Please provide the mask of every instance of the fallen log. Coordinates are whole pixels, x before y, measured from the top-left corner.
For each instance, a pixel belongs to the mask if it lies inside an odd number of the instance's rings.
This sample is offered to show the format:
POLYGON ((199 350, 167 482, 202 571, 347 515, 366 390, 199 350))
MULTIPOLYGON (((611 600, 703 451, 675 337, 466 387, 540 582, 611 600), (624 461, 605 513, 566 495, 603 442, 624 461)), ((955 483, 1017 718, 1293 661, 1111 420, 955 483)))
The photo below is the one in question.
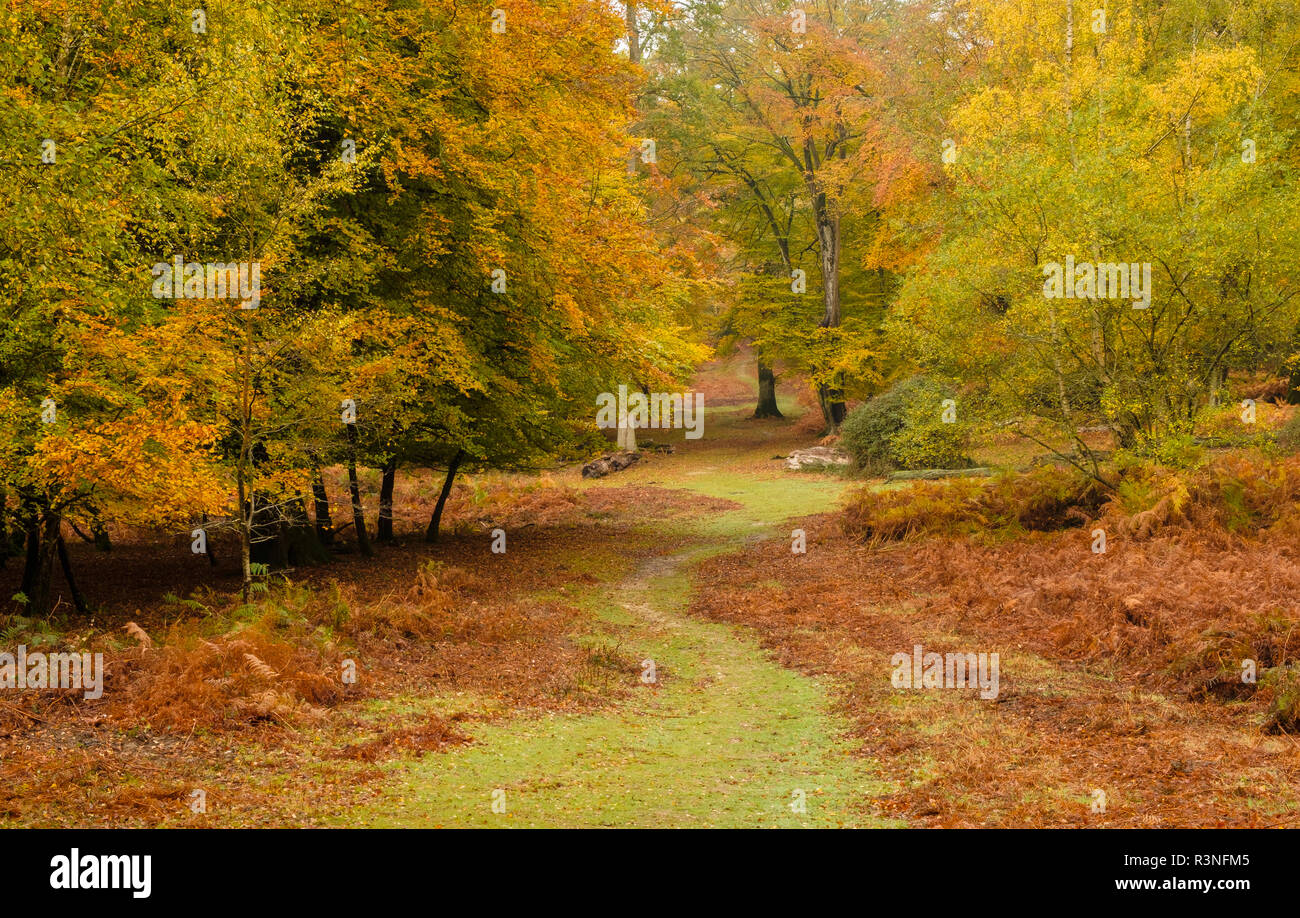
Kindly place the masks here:
POLYGON ((581 473, 583 478, 599 478, 616 471, 624 469, 641 459, 641 455, 636 452, 623 451, 604 456, 584 466, 581 473))
POLYGON ((911 470, 892 472, 887 477, 886 481, 905 480, 929 480, 958 477, 989 477, 995 473, 995 469, 987 467, 977 467, 964 469, 945 469, 911 470))

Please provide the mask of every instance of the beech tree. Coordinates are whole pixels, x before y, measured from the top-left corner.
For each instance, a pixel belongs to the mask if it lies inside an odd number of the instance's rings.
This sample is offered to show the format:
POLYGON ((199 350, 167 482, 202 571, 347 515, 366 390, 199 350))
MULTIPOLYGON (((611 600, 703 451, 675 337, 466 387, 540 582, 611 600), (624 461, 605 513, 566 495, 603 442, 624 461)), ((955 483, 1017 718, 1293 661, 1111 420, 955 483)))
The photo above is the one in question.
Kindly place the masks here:
MULTIPOLYGON (((844 318, 844 230, 855 213, 871 219, 871 201, 855 192, 855 185, 872 167, 873 146, 863 143, 869 136, 878 73, 868 46, 869 10, 859 5, 828 4, 813 8, 763 0, 735 0, 723 3, 690 4, 661 51, 655 125, 669 139, 681 166, 731 199, 730 236, 751 253, 742 271, 768 291, 767 301, 779 293, 777 274, 788 294, 811 292, 822 300, 807 333, 777 337, 775 329, 799 311, 799 300, 736 317, 739 331, 757 342, 760 359, 760 390, 769 383, 765 357, 780 348, 794 355, 815 382, 828 430, 835 431, 843 419, 845 385, 873 377, 869 368, 855 379, 846 369, 870 367, 876 356, 861 335, 871 322, 846 335, 839 330, 844 318), (753 240, 761 235, 767 253, 755 262, 753 240), (802 266, 806 251, 816 253, 809 271, 802 266), (847 360, 846 347, 860 352, 847 360)), ((758 413, 775 410, 774 399, 758 413)))
MULTIPOLYGON (((950 192, 898 208, 891 218, 915 223, 918 210, 943 227, 940 243, 912 273, 898 306, 894 331, 932 371, 977 384, 970 404, 992 419, 1041 419, 1085 453, 1078 428, 1099 422, 1112 428, 1120 444, 1131 448, 1190 432, 1200 412, 1220 398, 1228 370, 1269 366, 1284 370, 1300 312, 1292 282, 1300 251, 1286 225, 1295 210, 1294 96, 1288 93, 1295 24, 1282 14, 1258 17, 1234 8, 1208 13, 1194 4, 1163 7, 1160 16, 1142 2, 1096 14, 1075 4, 1032 4, 1011 15, 995 4, 972 4, 970 40, 983 50, 980 76, 953 101, 947 170, 950 192), (1135 288, 1151 276, 1146 300, 1135 288)), ((943 156, 943 139, 930 138, 936 162, 943 156)))
POLYGON ((298 563, 321 552, 285 532, 334 534, 320 468, 336 462, 349 466, 356 538, 368 542, 355 469, 371 463, 385 470, 381 533, 390 535, 392 482, 399 464, 517 468, 576 456, 596 440, 594 396, 632 378, 656 386, 677 385, 704 351, 691 341, 690 257, 654 234, 636 178, 626 173, 624 129, 634 116, 638 71, 617 52, 625 20, 598 2, 511 3, 504 18, 466 14, 452 3, 365 2, 346 17, 306 0, 274 8, 241 2, 189 13, 80 0, 60 4, 15 3, 0 14, 8 101, 0 112, 7 173, 0 230, 6 323, 0 333, 0 487, 5 553, 26 552, 23 601, 43 613, 64 521, 99 531, 111 524, 235 530, 247 595, 253 562, 298 563), (225 270, 241 267, 259 272, 256 303, 229 295, 225 270), (164 292, 155 265, 180 269, 164 292))

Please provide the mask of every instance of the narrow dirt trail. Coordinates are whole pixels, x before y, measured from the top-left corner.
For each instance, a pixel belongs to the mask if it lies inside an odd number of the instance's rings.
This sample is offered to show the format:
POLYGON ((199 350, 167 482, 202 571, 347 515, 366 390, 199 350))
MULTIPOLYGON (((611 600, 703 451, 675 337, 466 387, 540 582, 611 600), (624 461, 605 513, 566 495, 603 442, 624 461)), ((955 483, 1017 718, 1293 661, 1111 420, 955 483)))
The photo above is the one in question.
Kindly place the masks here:
MULTIPOLYGON (((656 682, 637 685, 596 713, 523 716, 472 724, 473 744, 393 766, 384 798, 343 818, 346 823, 395 826, 511 826, 766 827, 879 825, 868 802, 895 789, 874 775, 871 761, 850 753, 846 723, 833 711, 828 684, 777 664, 747 629, 691 617, 689 607, 698 563, 714 555, 745 550, 760 539, 790 533, 788 520, 833 509, 845 488, 844 479, 786 473, 772 456, 807 443, 788 423, 754 424, 739 363, 711 367, 703 384, 743 392, 736 399, 715 398, 707 409, 707 436, 694 442, 677 437, 673 456, 656 455, 608 479, 578 485, 630 494, 639 485, 666 488, 730 502, 733 508, 636 523, 641 551, 636 568, 601 573, 583 603, 592 617, 588 638, 612 642, 639 661, 653 660, 656 682)), ((628 511, 635 521, 635 500, 629 496, 628 511)))
MULTIPOLYGON (((603 584, 598 591, 598 620, 627 650, 654 662, 656 682, 640 685, 610 710, 594 714, 555 714, 488 724, 474 728, 475 744, 404 765, 393 777, 393 792, 384 801, 350 817, 372 825, 431 826, 643 826, 648 827, 847 826, 877 824, 863 815, 867 798, 889 790, 869 773, 870 763, 851 755, 842 739, 845 725, 833 715, 824 684, 778 665, 740 628, 696 620, 687 614, 694 563, 710 555, 742 548, 762 522, 744 508, 710 520, 705 532, 684 540, 670 537, 628 577, 603 584)), ((760 492, 771 483, 754 483, 760 492)))

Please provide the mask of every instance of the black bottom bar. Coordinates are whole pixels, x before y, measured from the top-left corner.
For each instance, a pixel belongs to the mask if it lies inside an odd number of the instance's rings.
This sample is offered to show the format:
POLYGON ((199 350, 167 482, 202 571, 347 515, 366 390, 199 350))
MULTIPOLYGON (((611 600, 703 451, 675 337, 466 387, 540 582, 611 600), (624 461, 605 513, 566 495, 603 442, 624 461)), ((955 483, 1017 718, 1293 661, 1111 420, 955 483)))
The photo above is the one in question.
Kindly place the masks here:
POLYGON ((374 907, 406 900, 447 908, 467 895, 485 905, 544 904, 659 911, 717 901, 733 907, 752 900, 769 907, 788 897, 806 908, 846 897, 868 908, 888 903, 944 908, 1131 903, 1185 907, 1196 901, 1217 909, 1286 901, 1294 853, 1288 833, 1197 830, 884 830, 841 832, 678 831, 170 830, 14 830, 0 834, 0 877, 10 905, 31 901, 69 904, 116 903, 127 908, 186 905, 246 907, 259 901, 297 906, 374 907), (75 850, 80 869, 74 889, 68 867, 75 850), (100 879, 119 888, 82 888, 100 879), (148 860, 148 897, 144 892, 144 856, 148 860))

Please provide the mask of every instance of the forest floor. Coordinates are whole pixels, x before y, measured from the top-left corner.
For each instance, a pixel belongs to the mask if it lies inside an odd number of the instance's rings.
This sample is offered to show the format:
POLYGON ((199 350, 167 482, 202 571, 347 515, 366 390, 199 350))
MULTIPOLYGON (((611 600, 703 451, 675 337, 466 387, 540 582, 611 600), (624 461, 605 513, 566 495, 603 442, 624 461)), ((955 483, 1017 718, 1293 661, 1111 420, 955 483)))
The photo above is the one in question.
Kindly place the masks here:
MULTIPOLYGON (((433 547, 417 538, 439 481, 407 478, 398 492, 399 539, 370 562, 350 554, 274 590, 255 610, 216 614, 234 584, 231 571, 208 572, 177 545, 166 562, 156 545, 121 545, 112 558, 76 546, 86 591, 107 594, 94 626, 109 634, 133 620, 177 654, 160 668, 167 647, 122 649, 122 674, 168 672, 174 680, 199 679, 203 651, 234 635, 297 634, 316 657, 277 657, 267 681, 355 657, 362 676, 347 694, 231 722, 125 686, 118 701, 9 704, 0 714, 0 825, 520 826, 1279 825, 1296 821, 1300 752, 1291 736, 1265 734, 1252 711, 1167 690, 1140 657, 1084 657, 1049 639, 1071 623, 989 612, 978 596, 1032 588, 1043 573, 1024 561, 1087 538, 1078 530, 990 546, 955 539, 881 549, 848 541, 836 522, 845 491, 865 486, 840 475, 786 471, 779 456, 816 442, 814 425, 797 420, 806 407, 782 400, 788 421, 751 421, 754 388, 743 360, 707 366, 696 384, 707 396, 703 439, 651 435, 676 447, 599 481, 582 480, 576 467, 546 476, 471 480, 450 509, 451 535, 433 547), (972 691, 899 691, 890 683, 890 656, 917 646, 1000 653, 1002 686, 995 700, 972 691), (505 554, 491 552, 491 528, 508 533, 505 554), (806 532, 807 553, 792 552, 793 529, 806 532), (177 584, 165 599, 148 593, 160 581, 177 584)), ((1056 569, 1062 580, 1107 576, 1084 548, 1077 570, 1056 569)), ((229 686, 240 654, 220 672, 203 684, 229 686)))

